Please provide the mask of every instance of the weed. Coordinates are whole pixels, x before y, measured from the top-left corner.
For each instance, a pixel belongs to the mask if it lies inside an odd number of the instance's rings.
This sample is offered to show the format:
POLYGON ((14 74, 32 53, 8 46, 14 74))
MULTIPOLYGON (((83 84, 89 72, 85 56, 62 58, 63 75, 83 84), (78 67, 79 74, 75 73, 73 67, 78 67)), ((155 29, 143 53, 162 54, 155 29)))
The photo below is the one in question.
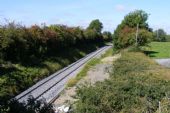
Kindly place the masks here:
POLYGON ((77 93, 77 97, 78 101, 76 102, 76 106, 74 111, 77 113, 84 113, 82 112, 91 113, 101 113, 99 112, 106 113, 140 113, 144 112, 155 113, 158 108, 158 102, 163 99, 170 89, 170 81, 165 78, 164 79, 164 74, 159 72, 159 74, 157 70, 166 70, 166 72, 170 73, 170 70, 168 69, 163 68, 155 63, 153 60, 146 56, 142 53, 138 52, 127 52, 123 51, 121 56, 118 60, 113 63, 113 71, 110 77, 110 79, 106 80, 103 82, 99 82, 92 86, 93 85, 87 85, 87 84, 78 88, 77 93))

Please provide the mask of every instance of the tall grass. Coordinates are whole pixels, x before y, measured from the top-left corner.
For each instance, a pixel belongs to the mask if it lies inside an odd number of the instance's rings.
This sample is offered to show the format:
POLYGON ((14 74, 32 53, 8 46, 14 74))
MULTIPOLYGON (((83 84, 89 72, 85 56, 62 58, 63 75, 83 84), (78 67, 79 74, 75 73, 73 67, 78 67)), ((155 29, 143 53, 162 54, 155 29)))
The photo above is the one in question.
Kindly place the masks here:
POLYGON ((68 87, 72 87, 76 85, 80 79, 81 79, 86 76, 88 71, 97 64, 100 63, 101 59, 108 56, 112 56, 116 51, 112 49, 107 50, 104 54, 102 54, 100 58, 94 58, 87 63, 80 72, 75 78, 72 78, 68 81, 67 86, 68 87))
POLYGON ((77 84, 78 81, 87 75, 87 73, 91 67, 92 67, 100 62, 100 60, 96 58, 93 59, 86 64, 85 66, 75 78, 72 78, 68 81, 67 86, 68 87, 72 87, 77 84))
POLYGON ((170 73, 170 70, 168 69, 163 68, 155 63, 155 62, 148 57, 143 54, 144 53, 134 52, 122 52, 122 57, 115 62, 114 61, 113 68, 113 72, 110 79, 103 82, 98 83, 93 86, 89 85, 85 85, 81 87, 77 90, 77 98, 79 99, 76 104, 75 111, 77 113, 132 113, 141 113, 145 112, 154 113, 158 108, 158 102, 162 100, 166 95, 170 89, 170 79, 164 79, 165 75, 161 73, 160 74, 161 70, 165 71, 166 73, 170 73))

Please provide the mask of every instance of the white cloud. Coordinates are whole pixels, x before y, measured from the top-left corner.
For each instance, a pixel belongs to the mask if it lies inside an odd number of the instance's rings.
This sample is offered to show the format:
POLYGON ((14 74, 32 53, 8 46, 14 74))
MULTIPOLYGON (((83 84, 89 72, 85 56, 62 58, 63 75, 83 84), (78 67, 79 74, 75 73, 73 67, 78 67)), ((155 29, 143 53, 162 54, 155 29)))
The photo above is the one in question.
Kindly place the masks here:
POLYGON ((120 4, 118 5, 116 5, 115 8, 116 10, 121 12, 124 11, 125 11, 125 6, 120 4))

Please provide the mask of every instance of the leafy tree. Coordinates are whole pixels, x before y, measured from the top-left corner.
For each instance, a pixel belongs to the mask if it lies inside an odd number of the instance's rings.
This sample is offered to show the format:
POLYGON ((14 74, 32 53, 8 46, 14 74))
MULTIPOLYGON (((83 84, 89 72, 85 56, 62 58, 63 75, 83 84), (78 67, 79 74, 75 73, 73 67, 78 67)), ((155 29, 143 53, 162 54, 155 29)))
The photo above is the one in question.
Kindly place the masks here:
POLYGON ((27 49, 26 36, 25 27, 20 26, 19 24, 15 24, 14 22, 10 23, 8 25, 4 26, 0 32, 1 32, 0 44, 1 46, 0 45, 0 50, 2 55, 5 60, 17 61, 21 61, 26 54, 27 49))
POLYGON ((139 46, 143 46, 151 42, 151 41, 153 37, 153 33, 146 30, 146 29, 143 29, 139 30, 139 33, 137 41, 139 46))
POLYGON ((112 36, 111 32, 105 31, 104 30, 103 35, 104 40, 112 41, 110 40, 112 40, 112 36))
POLYGON ((170 42, 170 35, 167 35, 166 37, 166 41, 169 42, 170 42))
POLYGON ((166 36, 167 36, 165 31, 163 29, 159 29, 154 32, 154 36, 156 41, 165 42, 166 40, 166 36))
POLYGON ((91 29, 87 29, 84 33, 86 40, 95 40, 98 36, 98 32, 95 31, 97 30, 91 29))
POLYGON ((135 11, 130 13, 126 16, 125 17, 121 24, 119 25, 118 26, 114 33, 113 38, 114 49, 115 48, 119 49, 122 48, 126 48, 126 47, 134 45, 136 42, 136 29, 137 23, 139 26, 139 30, 137 42, 138 42, 138 46, 142 45, 147 44, 148 40, 149 42, 151 37, 152 39, 151 30, 148 25, 147 23, 148 15, 147 13, 141 10, 137 10, 135 11))
POLYGON ((139 24, 139 28, 142 28, 149 29, 149 26, 147 22, 148 18, 148 15, 145 11, 141 10, 138 10, 131 12, 127 15, 125 17, 123 21, 122 22, 123 26, 125 26, 125 25, 133 28, 137 26, 137 24, 139 24))
POLYGON ((90 23, 88 28, 86 29, 90 29, 95 30, 99 33, 101 33, 102 28, 103 30, 103 24, 98 20, 100 19, 95 19, 97 20, 94 20, 90 23))

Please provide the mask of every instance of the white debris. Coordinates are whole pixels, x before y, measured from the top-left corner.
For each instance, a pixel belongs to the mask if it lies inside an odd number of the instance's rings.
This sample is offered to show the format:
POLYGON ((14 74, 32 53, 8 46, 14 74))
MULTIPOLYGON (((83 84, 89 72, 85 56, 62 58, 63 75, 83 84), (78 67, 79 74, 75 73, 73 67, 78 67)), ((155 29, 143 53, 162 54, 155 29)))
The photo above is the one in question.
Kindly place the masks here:
POLYGON ((69 111, 69 107, 64 105, 63 105, 59 107, 54 108, 56 109, 55 113, 67 113, 69 111))
POLYGON ((69 107, 65 107, 64 110, 64 112, 68 113, 67 112, 69 111, 69 107))

